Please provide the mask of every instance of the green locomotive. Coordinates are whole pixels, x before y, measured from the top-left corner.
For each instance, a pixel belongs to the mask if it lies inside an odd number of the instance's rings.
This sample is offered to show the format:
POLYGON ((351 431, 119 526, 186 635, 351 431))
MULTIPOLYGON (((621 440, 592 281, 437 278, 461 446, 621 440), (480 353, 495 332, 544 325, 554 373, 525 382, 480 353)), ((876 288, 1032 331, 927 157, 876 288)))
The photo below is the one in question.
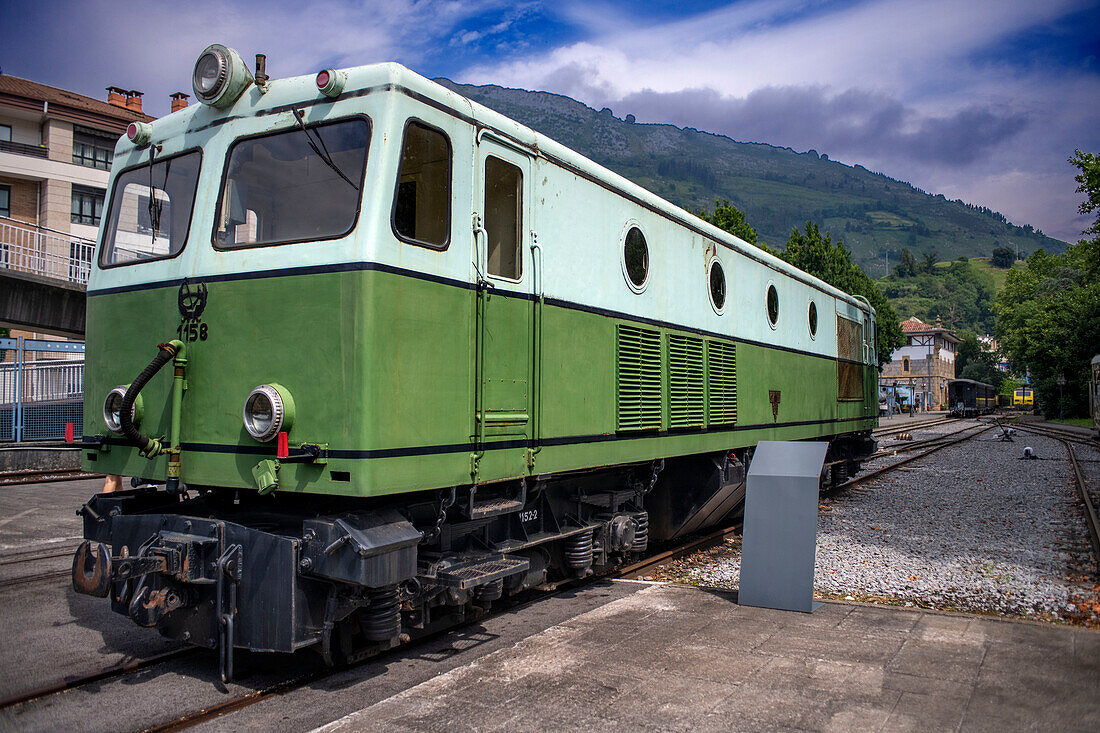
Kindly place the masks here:
POLYGON ((666 202, 559 144, 392 63, 276 80, 252 73, 234 51, 214 44, 197 61, 192 84, 201 103, 146 125, 136 123, 118 143, 88 296, 84 466, 91 471, 140 477, 155 486, 95 496, 83 509, 86 539, 73 561, 74 588, 111 599, 114 609, 173 638, 220 649, 228 677, 234 648, 287 652, 316 644, 328 659, 394 644, 517 591, 599 571, 644 552, 649 539, 668 540, 718 521, 739 503, 754 444, 770 439, 830 441, 828 481, 842 481, 873 448, 877 387, 874 309, 666 202))

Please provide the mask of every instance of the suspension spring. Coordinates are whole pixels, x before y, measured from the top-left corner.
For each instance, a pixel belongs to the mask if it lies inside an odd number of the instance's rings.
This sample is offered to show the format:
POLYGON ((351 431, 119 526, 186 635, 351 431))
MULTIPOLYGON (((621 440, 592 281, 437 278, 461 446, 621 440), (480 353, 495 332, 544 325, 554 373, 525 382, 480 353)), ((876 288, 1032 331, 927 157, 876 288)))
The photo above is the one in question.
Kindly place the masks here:
POLYGON ((387 641, 398 636, 401 629, 400 605, 396 586, 387 586, 368 590, 370 604, 362 611, 361 624, 364 635, 369 641, 387 641))
POLYGON ((575 570, 584 570, 592 565, 594 549, 593 545, 594 529, 587 530, 566 539, 564 549, 565 561, 568 567, 575 570))
POLYGON ((630 549, 635 552, 644 552, 648 545, 648 529, 649 525, 647 512, 642 511, 633 515, 633 519, 635 524, 635 532, 634 541, 630 549))

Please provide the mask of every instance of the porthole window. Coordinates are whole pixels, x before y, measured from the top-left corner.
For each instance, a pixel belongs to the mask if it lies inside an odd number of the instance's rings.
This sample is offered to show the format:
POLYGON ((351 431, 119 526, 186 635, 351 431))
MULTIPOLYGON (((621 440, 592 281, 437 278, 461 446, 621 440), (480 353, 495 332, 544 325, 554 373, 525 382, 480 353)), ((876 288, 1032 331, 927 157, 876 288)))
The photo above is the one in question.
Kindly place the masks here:
POLYGON ((808 319, 809 329, 811 338, 816 338, 818 323, 818 316, 816 304, 813 300, 809 303, 808 319))
POLYGON ((710 293, 712 305, 717 312, 721 313, 723 309, 726 298, 726 281, 723 269, 719 261, 716 259, 711 262, 709 273, 709 279, 710 293))
POLYGON ((766 300, 768 317, 770 325, 775 328, 777 324, 779 316, 779 297, 774 284, 769 283, 767 291, 767 296, 766 300))
POLYGON ((637 226, 632 226, 627 233, 623 247, 623 261, 625 274, 632 289, 638 292, 642 291, 647 280, 649 267, 649 259, 647 243, 643 234, 637 226))

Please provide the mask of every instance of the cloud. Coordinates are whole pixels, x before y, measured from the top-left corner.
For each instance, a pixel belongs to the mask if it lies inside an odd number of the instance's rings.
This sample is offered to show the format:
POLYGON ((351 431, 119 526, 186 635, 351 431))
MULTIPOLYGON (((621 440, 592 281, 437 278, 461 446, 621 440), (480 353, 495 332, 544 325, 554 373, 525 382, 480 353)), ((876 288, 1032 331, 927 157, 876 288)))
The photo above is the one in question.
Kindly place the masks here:
POLYGON ((608 2, 573 0, 559 12, 586 30, 583 39, 539 54, 496 62, 485 60, 462 71, 457 80, 544 90, 572 96, 598 109, 606 105, 644 121, 665 122, 726 134, 735 139, 823 151, 839 161, 861 164, 929 190, 1001 210, 1011 221, 1036 225, 1052 235, 1073 241, 1080 231, 1071 171, 1065 162, 1075 147, 1099 150, 1100 75, 1085 56, 1075 65, 1034 62, 1043 55, 1017 53, 1019 46, 1041 36, 1065 50, 1068 38, 1092 49, 1071 20, 1096 7, 1096 0, 924 0, 853 0, 845 2, 807 2, 803 0, 747 0, 688 17, 669 20, 628 13, 608 2))
MULTIPOLYGON (((764 142, 803 150, 842 151, 849 156, 890 156, 900 159, 914 157, 951 166, 968 165, 1019 133, 1028 123, 1026 114, 979 104, 969 105, 948 115, 927 116, 882 93, 852 88, 836 95, 822 86, 762 87, 741 98, 723 96, 713 89, 693 89, 664 93, 647 90, 626 96, 614 104, 621 116, 631 112, 642 121, 661 121, 700 128, 747 142, 764 142)), ((593 86, 599 82, 587 78, 583 83, 593 86)))
POLYGON ((256 53, 267 53, 269 75, 281 77, 312 73, 325 66, 356 66, 373 62, 397 60, 416 68, 439 50, 440 43, 467 19, 512 6, 507 0, 474 0, 435 2, 420 0, 315 0, 305 5, 291 0, 268 0, 239 5, 215 0, 140 3, 138 7, 115 0, 89 0, 79 3, 44 0, 5 8, 0 16, 0 48, 6 49, 3 71, 100 98, 108 83, 146 91, 146 109, 156 116, 168 113, 168 93, 190 88, 191 65, 205 46, 216 41, 237 49, 247 61, 256 53))

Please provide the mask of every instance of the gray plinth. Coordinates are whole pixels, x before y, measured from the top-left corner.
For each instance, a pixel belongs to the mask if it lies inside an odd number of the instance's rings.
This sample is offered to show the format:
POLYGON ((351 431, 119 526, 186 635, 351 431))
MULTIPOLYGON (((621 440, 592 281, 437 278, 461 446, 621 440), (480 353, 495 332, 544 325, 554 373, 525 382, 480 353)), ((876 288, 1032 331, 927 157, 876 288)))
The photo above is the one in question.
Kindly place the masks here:
POLYGON ((768 441, 759 443, 752 458, 747 478, 738 602, 743 605, 807 612, 811 612, 822 604, 813 601, 813 585, 815 561, 819 480, 828 443, 768 441))

